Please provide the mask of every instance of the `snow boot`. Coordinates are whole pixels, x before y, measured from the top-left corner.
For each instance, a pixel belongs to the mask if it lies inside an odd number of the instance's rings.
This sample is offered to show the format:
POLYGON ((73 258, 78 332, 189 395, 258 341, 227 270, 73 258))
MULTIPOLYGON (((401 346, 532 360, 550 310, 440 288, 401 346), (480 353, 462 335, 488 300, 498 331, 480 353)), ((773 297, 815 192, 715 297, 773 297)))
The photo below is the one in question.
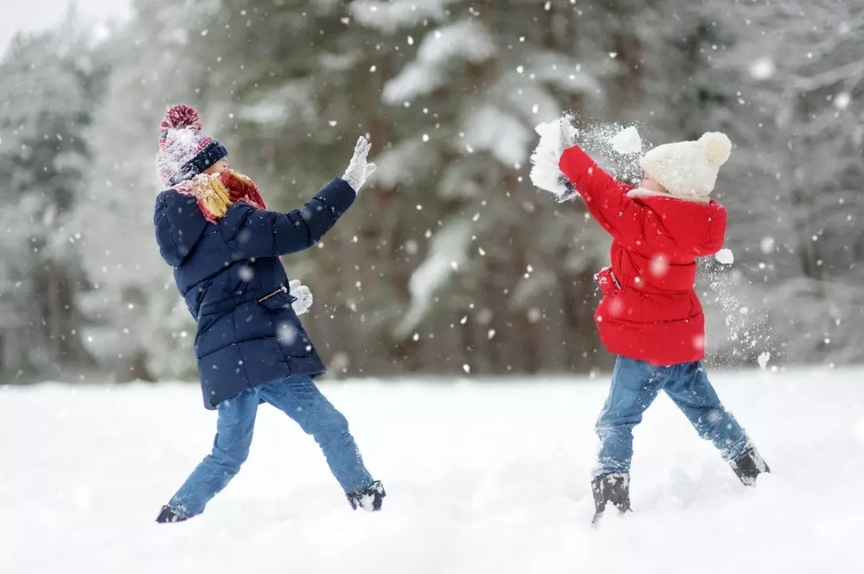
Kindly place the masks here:
POLYGON ((347 498, 353 509, 361 508, 371 512, 379 511, 381 509, 382 499, 387 495, 380 481, 374 481, 370 487, 358 492, 347 494, 347 498))
POLYGON ((755 486, 757 476, 761 473, 770 473, 770 469, 767 464, 755 448, 750 448, 743 454, 730 462, 730 465, 743 484, 747 486, 755 486))
POLYGON ((604 514, 607 503, 610 503, 616 507, 621 515, 632 510, 630 507, 629 486, 629 474, 614 474, 596 478, 591 482, 591 487, 595 505, 595 514, 591 524, 596 524, 604 514))
POLYGON ((167 505, 162 507, 162 508, 156 520, 157 523, 173 523, 187 520, 187 517, 181 514, 178 510, 167 505))

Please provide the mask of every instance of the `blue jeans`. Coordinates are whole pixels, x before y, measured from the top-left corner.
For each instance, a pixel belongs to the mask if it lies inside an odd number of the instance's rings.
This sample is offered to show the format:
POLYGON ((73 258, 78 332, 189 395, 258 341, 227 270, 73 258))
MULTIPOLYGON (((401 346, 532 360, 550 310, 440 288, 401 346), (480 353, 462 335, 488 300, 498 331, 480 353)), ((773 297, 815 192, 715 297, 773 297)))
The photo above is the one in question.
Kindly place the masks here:
POLYGON ((724 460, 730 461, 742 455, 751 446, 744 430, 730 413, 725 409, 708 379, 701 362, 684 363, 663 367, 654 366, 643 361, 618 357, 615 366, 609 395, 596 424, 596 430, 601 442, 598 457, 598 465, 594 473, 595 478, 612 474, 624 474, 629 472, 633 451, 633 428, 641 422, 643 413, 652 403, 662 389, 682 411, 702 438, 709 440, 721 451, 724 460))
POLYGON ((373 480, 366 469, 354 440, 349 432, 347 420, 321 393, 310 377, 304 376, 292 376, 245 391, 218 404, 217 432, 212 452, 196 468, 168 504, 188 518, 202 513, 207 503, 224 488, 239 471, 241 464, 248 458, 258 406, 261 401, 266 402, 282 411, 299 424, 306 433, 312 435, 321 448, 333 474, 347 495, 372 486, 373 480))

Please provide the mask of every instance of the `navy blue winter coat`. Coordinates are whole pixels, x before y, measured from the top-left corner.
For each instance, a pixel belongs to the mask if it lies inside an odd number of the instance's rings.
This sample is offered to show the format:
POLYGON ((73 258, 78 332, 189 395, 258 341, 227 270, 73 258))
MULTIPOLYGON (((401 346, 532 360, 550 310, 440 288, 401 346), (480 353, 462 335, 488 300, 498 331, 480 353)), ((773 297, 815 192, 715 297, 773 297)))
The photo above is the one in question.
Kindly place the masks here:
POLYGON ((171 189, 158 194, 154 217, 155 233, 162 257, 173 267, 176 285, 197 323, 195 347, 205 408, 214 409, 220 402, 248 389, 291 375, 303 374, 313 377, 324 373, 326 369, 291 305, 294 298, 289 292, 287 277, 278 256, 307 249, 320 240, 355 200, 356 193, 344 180, 336 179, 325 186, 301 209, 285 213, 256 209, 242 201, 232 204, 223 218, 214 223, 208 222, 198 209, 196 199, 171 189))

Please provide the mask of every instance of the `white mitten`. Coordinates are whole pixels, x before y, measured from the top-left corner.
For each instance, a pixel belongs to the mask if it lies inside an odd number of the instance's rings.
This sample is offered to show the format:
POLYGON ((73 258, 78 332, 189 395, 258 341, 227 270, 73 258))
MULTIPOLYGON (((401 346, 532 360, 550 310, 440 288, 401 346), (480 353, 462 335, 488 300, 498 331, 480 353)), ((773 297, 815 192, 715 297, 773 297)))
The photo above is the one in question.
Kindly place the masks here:
POLYGON ((308 311, 314 301, 310 289, 306 286, 301 284, 300 280, 293 280, 289 282, 289 292, 297 299, 292 303, 292 307, 298 316, 308 311))
POLYGON ((376 167, 375 163, 367 163, 367 156, 371 145, 364 136, 360 136, 355 147, 353 156, 342 179, 348 183, 357 194, 370 175, 375 171, 376 167))
POLYGON ((559 170, 559 162, 562 152, 576 143, 577 130, 571 123, 572 118, 568 113, 555 120, 537 125, 534 130, 541 136, 538 144, 530 158, 531 166, 530 179, 535 186, 551 193, 561 202, 571 199, 577 194, 571 183, 559 170))

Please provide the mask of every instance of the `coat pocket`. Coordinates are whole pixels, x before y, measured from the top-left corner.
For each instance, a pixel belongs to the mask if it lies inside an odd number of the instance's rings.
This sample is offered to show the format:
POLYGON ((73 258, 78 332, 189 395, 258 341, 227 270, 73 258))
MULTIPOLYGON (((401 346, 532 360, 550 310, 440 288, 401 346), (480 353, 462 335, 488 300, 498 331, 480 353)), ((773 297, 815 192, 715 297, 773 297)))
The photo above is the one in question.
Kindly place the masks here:
POLYGON ((268 309, 274 310, 290 308, 292 303, 298 299, 290 294, 287 286, 284 285, 279 288, 257 299, 258 304, 268 309))
POLYGON ((278 342, 279 346, 286 357, 293 358, 301 358, 310 355, 313 350, 312 344, 291 305, 297 299, 288 292, 287 287, 283 287, 265 296, 258 299, 258 304, 265 309, 267 317, 272 325, 274 335, 278 342))

